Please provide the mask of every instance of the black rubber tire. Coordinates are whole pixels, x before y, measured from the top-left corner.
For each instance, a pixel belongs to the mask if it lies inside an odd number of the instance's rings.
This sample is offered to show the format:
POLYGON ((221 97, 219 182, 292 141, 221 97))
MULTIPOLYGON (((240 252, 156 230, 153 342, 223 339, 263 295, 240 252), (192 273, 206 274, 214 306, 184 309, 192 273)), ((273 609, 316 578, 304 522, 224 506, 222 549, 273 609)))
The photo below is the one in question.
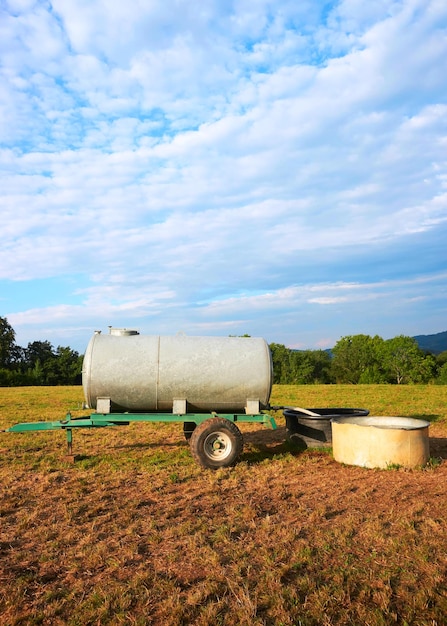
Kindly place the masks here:
POLYGON ((208 469, 217 469, 234 465, 237 461, 243 449, 243 437, 241 432, 233 422, 224 418, 217 417, 206 420, 196 427, 193 432, 190 439, 190 445, 192 456, 201 467, 208 469))
POLYGON ((197 426, 195 422, 183 422, 183 430, 185 439, 188 441, 191 439, 192 434, 197 426))

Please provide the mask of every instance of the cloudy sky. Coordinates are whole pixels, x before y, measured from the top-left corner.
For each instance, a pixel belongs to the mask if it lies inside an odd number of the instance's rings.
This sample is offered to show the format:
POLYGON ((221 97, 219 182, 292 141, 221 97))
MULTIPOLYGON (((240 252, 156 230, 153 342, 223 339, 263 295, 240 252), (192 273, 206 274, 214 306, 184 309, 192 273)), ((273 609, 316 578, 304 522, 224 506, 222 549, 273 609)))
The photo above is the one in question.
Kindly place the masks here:
POLYGON ((447 7, 445 0, 342 0, 338 2, 311 0, 159 0, 0 0, 0 314, 13 326, 19 346, 42 339, 83 352, 92 332, 113 325, 152 334, 224 335, 245 333, 296 348, 331 348, 341 336, 362 333, 383 336, 429 334, 447 330, 447 7))

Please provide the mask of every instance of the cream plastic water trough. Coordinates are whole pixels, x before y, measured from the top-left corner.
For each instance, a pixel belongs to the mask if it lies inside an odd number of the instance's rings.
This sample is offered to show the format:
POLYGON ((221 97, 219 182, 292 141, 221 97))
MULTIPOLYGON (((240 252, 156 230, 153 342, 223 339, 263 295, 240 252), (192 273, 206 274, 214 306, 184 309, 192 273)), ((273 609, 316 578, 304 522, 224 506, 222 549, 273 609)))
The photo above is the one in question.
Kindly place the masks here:
POLYGON ((398 465, 406 468, 412 468, 426 464, 429 459, 429 439, 428 435, 429 421, 405 417, 377 416, 337 418, 332 420, 332 442, 334 459, 341 463, 370 468, 386 468, 394 465, 398 465))

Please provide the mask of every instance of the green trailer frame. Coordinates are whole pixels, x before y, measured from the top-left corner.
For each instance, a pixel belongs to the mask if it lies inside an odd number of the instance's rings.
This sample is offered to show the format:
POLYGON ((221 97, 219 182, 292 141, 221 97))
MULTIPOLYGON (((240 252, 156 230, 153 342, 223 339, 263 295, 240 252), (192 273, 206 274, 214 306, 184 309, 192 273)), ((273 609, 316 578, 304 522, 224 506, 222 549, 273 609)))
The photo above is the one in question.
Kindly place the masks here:
POLYGON ((19 423, 8 428, 3 432, 20 433, 42 431, 62 430, 66 432, 67 450, 67 459, 74 462, 76 457, 73 453, 73 430, 80 429, 126 426, 133 422, 183 422, 185 438, 189 441, 191 452, 194 458, 203 468, 216 469, 233 465, 239 457, 243 448, 243 437, 235 422, 243 422, 260 423, 273 429, 277 428, 274 417, 265 412, 254 414, 218 414, 213 412, 205 414, 189 413, 184 414, 166 413, 99 413, 95 412, 85 416, 73 417, 69 411, 63 420, 55 421, 47 421, 19 423))

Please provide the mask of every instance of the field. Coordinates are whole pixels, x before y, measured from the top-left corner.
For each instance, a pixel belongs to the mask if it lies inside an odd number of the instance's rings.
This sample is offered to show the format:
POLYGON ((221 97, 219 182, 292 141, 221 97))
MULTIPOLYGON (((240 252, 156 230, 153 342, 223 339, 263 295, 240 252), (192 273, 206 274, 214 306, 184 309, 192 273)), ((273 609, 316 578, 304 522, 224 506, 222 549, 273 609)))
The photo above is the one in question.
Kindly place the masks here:
MULTIPOLYGON (((65 460, 65 434, 58 432, 20 434, 0 433, 0 618, 5 626, 36 624, 83 626, 100 624, 173 625, 271 625, 440 626, 447 623, 447 387, 443 386, 275 386, 271 403, 312 407, 365 407, 374 415, 400 415, 430 419, 430 461, 425 468, 374 470, 336 464, 328 449, 298 451, 285 442, 284 420, 278 415, 279 429, 273 432, 256 425, 240 424, 246 441, 241 461, 233 468, 203 471, 193 462, 180 425, 147 424, 74 433, 74 451, 79 457, 73 465, 65 460)), ((78 387, 0 389, 0 430, 20 421, 60 420, 69 409, 81 416, 82 390, 78 387)))

